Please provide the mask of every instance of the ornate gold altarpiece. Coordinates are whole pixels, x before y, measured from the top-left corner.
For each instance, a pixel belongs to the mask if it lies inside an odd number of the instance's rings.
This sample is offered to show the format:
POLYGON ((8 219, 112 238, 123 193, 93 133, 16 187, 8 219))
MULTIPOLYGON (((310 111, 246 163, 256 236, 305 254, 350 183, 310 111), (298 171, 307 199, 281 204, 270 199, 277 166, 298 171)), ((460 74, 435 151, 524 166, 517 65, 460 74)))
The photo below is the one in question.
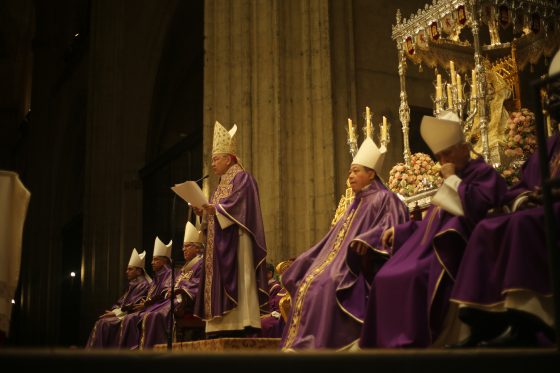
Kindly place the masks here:
MULTIPOLYGON (((403 135, 403 156, 406 164, 410 166, 411 154, 409 139, 410 112, 406 87, 407 59, 422 68, 423 65, 435 69, 448 67, 452 61, 455 69, 460 73, 473 72, 470 81, 457 84, 450 75, 451 89, 439 97, 432 97, 435 116, 446 106, 456 112, 462 120, 466 137, 471 141, 488 162, 497 166, 512 159, 505 159, 500 149, 500 138, 504 132, 500 129, 508 118, 502 116, 504 101, 508 100, 510 110, 521 109, 520 97, 519 72, 529 65, 536 65, 542 57, 550 58, 560 46, 560 2, 540 0, 434 0, 407 19, 397 9, 396 22, 392 29, 392 37, 396 42, 399 55, 400 99, 399 114, 403 135), (504 41, 500 39, 499 27, 506 29, 511 28, 512 40, 504 41), (489 43, 481 44, 481 32, 488 31, 489 43)), ((428 204, 432 193, 426 191, 404 199, 409 205, 413 203, 428 204)))

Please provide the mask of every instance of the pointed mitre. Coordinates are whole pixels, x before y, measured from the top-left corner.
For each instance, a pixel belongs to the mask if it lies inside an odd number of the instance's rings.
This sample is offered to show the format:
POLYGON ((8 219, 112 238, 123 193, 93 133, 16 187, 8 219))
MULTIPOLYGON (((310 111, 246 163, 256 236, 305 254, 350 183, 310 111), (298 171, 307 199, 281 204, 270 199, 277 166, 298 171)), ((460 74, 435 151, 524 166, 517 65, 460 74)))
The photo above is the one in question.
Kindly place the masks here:
POLYGON ((548 71, 549 76, 556 75, 554 74, 560 73, 560 51, 558 51, 553 58, 551 64, 550 62, 549 73, 548 71))
POLYGON ((217 121, 215 122, 213 138, 212 155, 225 153, 237 156, 237 151, 236 140, 235 135, 237 131, 237 126, 234 124, 232 128, 228 131, 217 121))
POLYGON ((464 141, 464 137, 459 117, 453 111, 442 111, 438 117, 426 116, 423 117, 420 128, 421 136, 430 148, 434 155, 452 146, 464 141))
POLYGON ((166 245, 158 238, 160 237, 156 237, 154 245, 154 250, 153 255, 154 257, 159 256, 161 256, 171 258, 172 240, 166 245))
POLYGON ((355 156, 351 164, 356 164, 361 165, 374 170, 379 173, 383 165, 386 153, 386 149, 384 145, 378 148, 372 139, 368 137, 363 142, 355 156))
POLYGON ((186 224, 184 236, 184 243, 201 243, 200 234, 200 233, 192 223, 188 222, 186 224))
POLYGON ((144 250, 140 255, 134 247, 128 265, 128 267, 137 267, 143 269, 145 269, 145 259, 146 253, 144 250))

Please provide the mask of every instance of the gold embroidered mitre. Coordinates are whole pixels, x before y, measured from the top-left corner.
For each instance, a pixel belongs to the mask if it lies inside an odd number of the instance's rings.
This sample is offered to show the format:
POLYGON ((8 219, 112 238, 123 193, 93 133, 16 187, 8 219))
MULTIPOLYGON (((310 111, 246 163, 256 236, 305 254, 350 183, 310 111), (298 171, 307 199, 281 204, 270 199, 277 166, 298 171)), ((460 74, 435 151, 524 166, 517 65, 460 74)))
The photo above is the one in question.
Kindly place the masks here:
POLYGON ((214 128, 213 140, 212 155, 225 153, 237 156, 237 151, 236 140, 235 135, 237 131, 237 126, 234 124, 232 128, 228 131, 216 120, 214 128))

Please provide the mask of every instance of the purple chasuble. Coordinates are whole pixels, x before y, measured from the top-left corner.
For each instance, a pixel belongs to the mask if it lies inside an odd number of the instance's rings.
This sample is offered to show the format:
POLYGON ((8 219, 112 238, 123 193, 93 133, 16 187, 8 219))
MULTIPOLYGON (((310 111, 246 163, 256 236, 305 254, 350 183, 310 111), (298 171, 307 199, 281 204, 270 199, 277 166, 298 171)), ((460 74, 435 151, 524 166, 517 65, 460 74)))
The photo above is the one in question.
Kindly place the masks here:
MULTIPOLYGON (((508 293, 521 290, 547 297, 552 295, 551 283, 548 265, 549 261, 544 229, 544 209, 539 206, 500 216, 485 219, 478 224, 470 238, 456 279, 456 283, 451 297, 453 302, 479 307, 505 310, 504 303, 508 293)), ((520 183, 512 188, 517 194, 534 189, 541 184, 538 156, 536 151, 524 165, 520 183)), ((560 173, 560 140, 557 134, 547 140, 547 151, 550 168, 550 175, 558 177, 560 173)), ((553 206, 556 219, 560 219, 560 203, 556 202, 553 206)), ((516 195, 511 193, 512 198, 516 195)))
POLYGON ((471 160, 458 175, 462 180, 458 190, 465 216, 461 217, 455 216, 432 204, 422 221, 411 221, 395 227, 394 241, 391 258, 378 272, 371 286, 367 314, 360 341, 360 347, 426 347, 432 344, 438 336, 449 305, 449 297, 458 266, 469 234, 477 222, 484 217, 489 209, 499 205, 506 190, 505 180, 481 158, 471 160))
MULTIPOLYGON (((144 313, 142 320, 140 344, 140 349, 152 348, 155 344, 161 344, 167 342, 171 314, 170 311, 171 307, 169 299, 167 297, 165 300, 144 313)), ((191 301, 191 309, 185 310, 192 313, 192 302, 198 290, 199 282, 203 261, 199 255, 195 264, 189 270, 182 270, 175 280, 175 289, 181 289, 186 293, 185 297, 189 297, 191 301)), ((176 298, 174 302, 176 308, 178 303, 176 298)), ((168 283, 172 279, 169 276, 168 283)), ((168 291, 170 291, 170 286, 168 285, 168 291)), ((170 296, 166 293, 166 297, 170 296)))
POLYGON ((222 177, 219 184, 211 199, 211 203, 215 205, 217 211, 235 223, 222 230, 215 214, 208 217, 207 238, 199 292, 198 290, 194 310, 194 314, 204 320, 210 320, 216 317, 220 317, 237 306, 238 296, 238 263, 239 229, 243 228, 251 238, 257 292, 259 306, 264 309, 268 301, 268 287, 265 268, 266 246, 257 184, 255 179, 238 164, 233 164, 222 177))
POLYGON ((271 279, 269 282, 269 303, 270 313, 261 316, 261 331, 260 336, 266 338, 281 338, 282 333, 283 321, 282 317, 280 315, 279 302, 286 293, 282 288, 281 284, 277 280, 271 279))
POLYGON ((140 343, 141 322, 145 313, 150 312, 158 308, 166 301, 165 296, 166 293, 170 287, 171 268, 167 265, 166 265, 155 274, 146 298, 145 304, 145 308, 141 311, 134 312, 125 316, 121 323, 119 339, 119 347, 122 348, 134 349, 138 347, 140 343))
MULTIPOLYGON (((114 348, 118 347, 118 339, 121 319, 116 316, 112 316, 99 319, 96 322, 86 344, 86 348, 114 348)), ((119 308, 124 312, 131 309, 133 305, 139 303, 147 295, 150 284, 144 276, 140 276, 129 282, 129 286, 127 292, 122 295, 116 303, 112 306, 112 310, 119 308)))
POLYGON ((281 345, 284 350, 325 348, 334 349, 343 348, 359 338, 360 332, 365 315, 369 285, 363 275, 352 271, 347 262, 349 246, 353 241, 359 241, 372 248, 378 247, 380 235, 386 228, 406 221, 409 215, 406 206, 395 194, 387 190, 383 184, 376 178, 369 186, 357 193, 352 203, 338 222, 334 225, 320 242, 299 256, 282 275, 281 281, 291 297, 291 306, 290 315, 284 328, 281 345))
POLYGON ((282 296, 278 297, 278 293, 282 291, 282 287, 279 281, 272 279, 269 282, 269 306, 270 312, 275 311, 279 312, 279 301, 281 297, 282 296))

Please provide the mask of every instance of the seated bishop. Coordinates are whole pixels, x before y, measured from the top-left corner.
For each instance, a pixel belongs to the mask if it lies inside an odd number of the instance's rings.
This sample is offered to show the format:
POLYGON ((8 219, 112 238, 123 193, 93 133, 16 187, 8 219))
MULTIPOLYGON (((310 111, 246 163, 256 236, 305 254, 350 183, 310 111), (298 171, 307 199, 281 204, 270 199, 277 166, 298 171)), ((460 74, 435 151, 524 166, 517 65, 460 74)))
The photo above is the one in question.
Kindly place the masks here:
POLYGON ((133 249, 127 268, 126 273, 129 284, 127 290, 110 309, 105 311, 96 322, 86 344, 86 348, 116 348, 118 345, 118 338, 121 322, 124 317, 133 310, 133 306, 141 302, 146 295, 150 286, 151 279, 145 272, 145 251, 139 254, 136 249, 133 249))
POLYGON ((146 312, 150 312, 151 310, 156 308, 162 303, 166 301, 165 296, 170 287, 171 265, 171 252, 172 244, 171 240, 166 246, 157 236, 155 239, 152 263, 152 268, 154 272, 154 277, 146 297, 140 302, 133 307, 133 312, 125 316, 122 321, 120 326, 118 347, 128 349, 138 349, 140 344, 140 339, 141 323, 146 312))
POLYGON ((441 172, 444 182, 436 194, 423 220, 395 225, 383 233, 382 245, 386 247, 391 256, 376 274, 370 290, 367 313, 360 341, 360 348, 387 347, 421 347, 436 346, 445 322, 454 277, 469 235, 476 224, 487 214, 488 210, 500 205, 506 186, 505 180, 481 157, 471 160, 469 144, 465 143, 459 118, 452 112, 444 112, 440 118, 424 117, 421 124, 421 135, 441 164, 441 172))
MULTIPOLYGON (((549 268, 549 255, 546 243, 544 212, 540 195, 541 176, 538 153, 536 152, 523 164, 520 182, 508 191, 508 200, 515 201, 511 205, 520 206, 515 212, 486 219, 479 223, 470 238, 456 278, 451 300, 458 308, 458 318, 464 328, 459 327, 458 342, 450 343, 447 347, 524 347, 550 344, 554 339, 554 301, 549 268)), ((557 131, 545 143, 550 177, 560 177, 560 139, 557 131)), ((556 82, 549 90, 548 94, 556 109, 549 111, 556 120, 560 119, 560 83, 556 82)), ((550 66, 549 75, 560 73, 560 53, 557 53, 550 66)), ((560 203, 557 198, 552 207, 556 222, 560 220, 560 203)), ((560 249, 560 243, 556 243, 556 249, 560 249)))
POLYGON ((364 274, 352 271, 347 261, 348 250, 351 245, 363 245, 367 247, 375 247, 380 238, 378 233, 389 227, 406 221, 409 215, 406 207, 397 195, 387 189, 378 176, 378 171, 381 170, 386 151, 384 147, 378 148, 370 138, 365 138, 351 164, 348 178, 355 197, 339 220, 317 244, 298 256, 282 276, 281 281, 291 298, 291 310, 283 331, 281 346, 284 351, 307 349, 344 349, 352 345, 359 337, 365 315, 369 285, 364 274))
MULTIPOLYGON (((173 289, 174 301, 173 306, 174 310, 174 314, 180 316, 186 313, 191 314, 193 313, 194 300, 198 290, 200 278, 202 261, 202 245, 199 232, 192 223, 187 222, 185 229, 183 247, 183 252, 185 264, 176 278, 173 289)), ((141 324, 141 328, 140 349, 146 349, 151 348, 155 345, 167 342, 173 321, 173 317, 171 313, 171 289, 166 292, 165 301, 158 303, 145 312, 141 324)))

